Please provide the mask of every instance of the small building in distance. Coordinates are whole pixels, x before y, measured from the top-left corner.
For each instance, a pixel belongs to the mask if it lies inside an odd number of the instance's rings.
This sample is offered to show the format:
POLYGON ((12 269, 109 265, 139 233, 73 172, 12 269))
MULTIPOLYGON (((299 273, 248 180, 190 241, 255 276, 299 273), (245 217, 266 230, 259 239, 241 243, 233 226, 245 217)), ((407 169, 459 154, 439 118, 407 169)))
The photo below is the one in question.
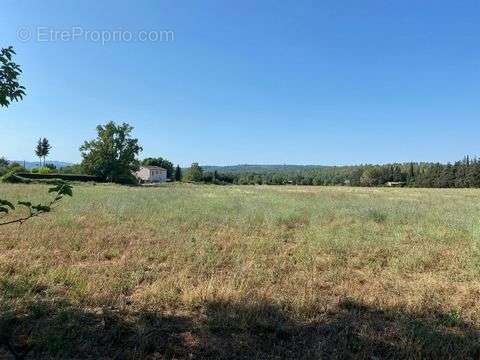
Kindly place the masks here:
POLYGON ((135 172, 135 176, 142 182, 152 183, 157 182, 166 182, 167 180, 167 170, 161 167, 155 166, 140 166, 140 167, 139 171, 135 172))
POLYGON ((406 185, 406 183, 404 182, 399 182, 389 181, 384 184, 388 187, 402 187, 406 185))

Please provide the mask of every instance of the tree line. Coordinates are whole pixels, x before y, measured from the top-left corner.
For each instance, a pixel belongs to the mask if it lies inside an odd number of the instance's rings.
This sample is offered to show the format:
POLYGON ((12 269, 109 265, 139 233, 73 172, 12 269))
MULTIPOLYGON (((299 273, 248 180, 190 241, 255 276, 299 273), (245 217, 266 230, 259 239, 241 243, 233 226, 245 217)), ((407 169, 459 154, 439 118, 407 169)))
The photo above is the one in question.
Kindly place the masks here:
MULTIPOLYGON (((33 169, 33 172, 46 173, 57 171, 64 174, 80 174, 95 175, 103 178, 107 181, 121 183, 133 183, 137 181, 134 174, 141 165, 159 166, 166 169, 168 179, 175 181, 182 181, 198 183, 252 185, 260 184, 275 185, 338 185, 361 186, 384 186, 390 184, 413 187, 456 188, 480 187, 480 159, 466 156, 461 160, 454 163, 396 163, 380 165, 324 166, 274 165, 244 165, 224 167, 206 167, 206 171, 197 163, 193 163, 184 173, 178 164, 177 166, 163 157, 149 157, 139 161, 138 156, 142 148, 137 139, 131 136, 133 127, 126 123, 120 124, 110 122, 97 126, 97 138, 84 142, 80 149, 83 160, 80 164, 57 169, 45 163, 45 158, 52 147, 46 138, 39 139, 34 153, 43 161, 43 168, 33 169)), ((9 163, 0 158, 0 176, 8 172, 27 171, 18 164, 9 163)))
POLYGON ((239 168, 228 168, 223 172, 221 167, 211 171, 202 172, 202 181, 206 183, 252 185, 262 184, 273 185, 321 185, 325 186, 336 185, 363 186, 384 186, 390 184, 413 187, 457 188, 480 187, 480 159, 467 157, 457 162, 444 164, 438 163, 397 163, 378 165, 330 166, 314 166, 298 167, 294 170, 289 170, 288 165, 284 171, 280 168, 272 170, 267 168, 254 171, 243 171, 239 168))
MULTIPOLYGON (((83 159, 82 163, 57 169, 45 163, 44 159, 51 147, 47 139, 40 139, 35 150, 36 155, 43 158, 43 168, 32 169, 32 172, 44 173, 55 172, 66 174, 83 174, 100 176, 107 181, 122 183, 136 183, 134 173, 141 166, 158 166, 166 169, 168 180, 224 185, 228 184, 249 185, 308 185, 325 186, 338 185, 375 187, 390 184, 413 187, 456 188, 480 187, 480 159, 465 156, 462 160, 452 163, 396 163, 380 165, 326 166, 276 165, 244 165, 221 167, 202 167, 196 162, 185 170, 162 157, 149 157, 138 161, 138 154, 142 149, 137 138, 131 137, 132 127, 125 123, 121 124, 109 123, 97 126, 97 138, 84 143, 80 148, 83 159)), ((18 164, 8 162, 4 159, 0 159, 0 176, 8 172, 27 171, 18 164)))

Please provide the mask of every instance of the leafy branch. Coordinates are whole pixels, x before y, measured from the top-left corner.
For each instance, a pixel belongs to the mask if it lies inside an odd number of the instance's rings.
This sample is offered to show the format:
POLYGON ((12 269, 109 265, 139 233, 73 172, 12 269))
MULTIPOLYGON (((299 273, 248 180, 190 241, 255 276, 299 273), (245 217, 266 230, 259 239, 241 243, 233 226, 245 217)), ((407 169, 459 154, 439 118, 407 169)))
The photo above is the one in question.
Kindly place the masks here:
MULTIPOLYGON (((0 226, 12 224, 16 223, 21 224, 30 219, 38 216, 42 214, 50 212, 55 205, 65 196, 73 196, 73 191, 72 186, 64 182, 58 181, 54 187, 49 188, 48 193, 54 193, 54 197, 51 201, 46 204, 40 204, 34 205, 28 201, 18 201, 18 206, 22 206, 28 210, 28 214, 22 217, 2 222, 0 222, 0 226)), ((0 213, 3 213, 3 217, 9 214, 17 208, 10 202, 6 200, 0 199, 0 213)))
POLYGON ((12 55, 16 54, 11 46, 9 47, 0 49, 0 107, 8 107, 11 101, 17 101, 22 100, 25 95, 25 88, 19 84, 18 79, 22 72, 20 66, 12 61, 12 55))

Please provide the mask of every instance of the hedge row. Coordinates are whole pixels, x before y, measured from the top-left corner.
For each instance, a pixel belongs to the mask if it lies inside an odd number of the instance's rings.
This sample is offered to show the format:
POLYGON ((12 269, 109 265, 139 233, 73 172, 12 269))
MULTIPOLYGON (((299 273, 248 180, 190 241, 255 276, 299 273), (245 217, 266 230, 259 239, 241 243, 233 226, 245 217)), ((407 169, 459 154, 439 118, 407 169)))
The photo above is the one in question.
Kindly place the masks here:
POLYGON ((96 182, 105 182, 104 178, 97 176, 86 175, 68 174, 49 174, 29 173, 25 173, 16 173, 17 176, 28 179, 59 179, 67 181, 78 181, 87 182, 91 181, 96 182))

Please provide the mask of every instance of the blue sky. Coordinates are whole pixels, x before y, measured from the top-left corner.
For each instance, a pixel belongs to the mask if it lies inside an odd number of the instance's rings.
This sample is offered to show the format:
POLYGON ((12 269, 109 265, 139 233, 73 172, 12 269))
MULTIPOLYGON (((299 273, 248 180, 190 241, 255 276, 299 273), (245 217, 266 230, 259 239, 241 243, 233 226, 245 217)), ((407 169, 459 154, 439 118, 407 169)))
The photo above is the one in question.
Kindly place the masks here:
POLYGON ((480 94, 480 3, 476 1, 309 1, 303 0, 183 1, 37 1, 3 0, 0 16, 0 46, 13 45, 18 53, 16 60, 24 69, 23 81, 28 94, 25 100, 0 111, 0 154, 10 159, 34 160, 33 147, 39 136, 47 136, 54 146, 50 159, 80 161, 79 145, 95 136, 95 125, 111 120, 130 123, 144 148, 141 157, 162 156, 182 165, 194 162, 221 165, 244 163, 334 164, 377 163, 396 161, 453 161, 467 154, 479 154, 480 111, 478 98, 480 94), (115 31, 128 32, 135 37, 141 32, 169 30, 174 31, 174 41, 108 41, 103 44, 84 34, 75 40, 45 39, 45 31, 71 31, 74 27, 84 32, 115 31), (33 37, 28 41, 19 41, 19 29, 27 29, 33 37))

